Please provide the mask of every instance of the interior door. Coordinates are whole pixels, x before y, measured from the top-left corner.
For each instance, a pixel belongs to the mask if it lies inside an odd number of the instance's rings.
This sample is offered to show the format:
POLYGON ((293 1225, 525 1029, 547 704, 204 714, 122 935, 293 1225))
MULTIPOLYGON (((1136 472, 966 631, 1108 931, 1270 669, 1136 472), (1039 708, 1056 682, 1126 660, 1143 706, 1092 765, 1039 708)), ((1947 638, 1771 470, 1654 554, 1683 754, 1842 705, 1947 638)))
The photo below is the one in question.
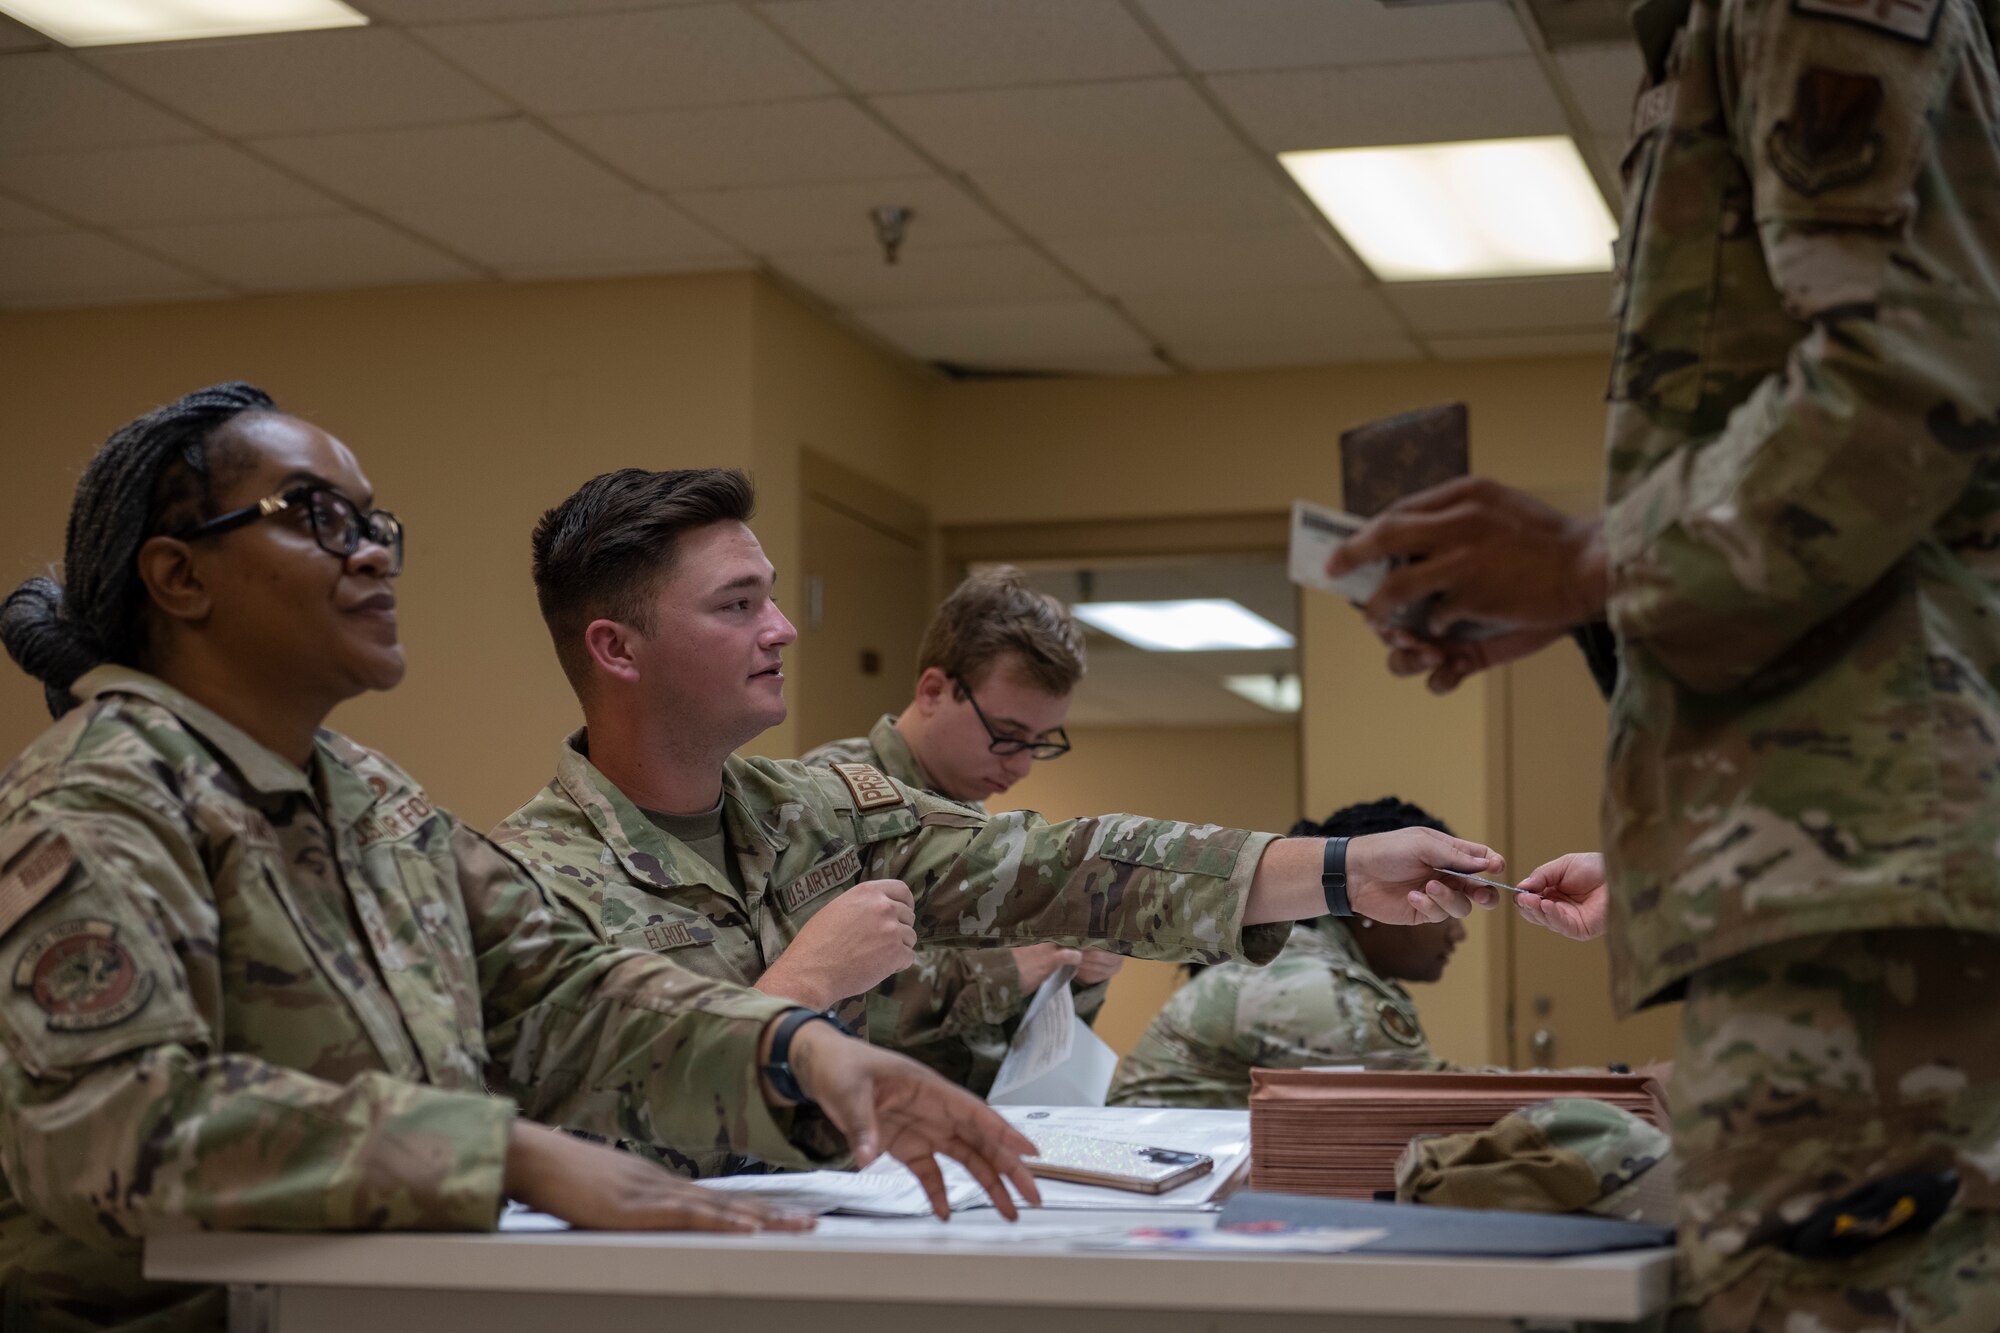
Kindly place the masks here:
POLYGON ((809 492, 803 498, 804 604, 797 619, 803 668, 798 696, 800 752, 827 741, 864 734, 883 713, 900 713, 913 694, 916 653, 931 611, 928 551, 909 536, 872 521, 823 496, 809 492))

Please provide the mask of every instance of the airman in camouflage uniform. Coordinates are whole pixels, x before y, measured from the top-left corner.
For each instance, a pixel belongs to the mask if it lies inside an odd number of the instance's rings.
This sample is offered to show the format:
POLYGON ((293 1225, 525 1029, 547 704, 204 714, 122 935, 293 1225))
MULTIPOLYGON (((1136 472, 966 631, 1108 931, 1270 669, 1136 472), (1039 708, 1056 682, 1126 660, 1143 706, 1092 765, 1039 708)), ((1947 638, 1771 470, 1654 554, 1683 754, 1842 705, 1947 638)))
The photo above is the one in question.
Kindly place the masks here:
POLYGON ((1263 969, 1233 963, 1205 969, 1174 993, 1120 1066, 1107 1101, 1114 1106, 1247 1107, 1252 1069, 1357 1064, 1372 1068, 1434 1070, 1448 1067, 1431 1052, 1415 1008, 1403 986, 1378 976, 1363 956, 1349 925, 1333 918, 1295 925, 1282 954, 1263 969))
POLYGON ((1621 1010, 1686 995, 1672 1099, 1682 1198, 1683 1298, 1700 1305, 1705 1328, 2000 1329, 2000 1045, 1992 997, 2000 972, 2000 244, 2000 10, 1978 0, 1639 0, 1631 14, 1648 75, 1635 108, 1615 287, 1620 330, 1610 385, 1607 510, 1600 530, 1538 518, 1531 505, 1469 484, 1416 501, 1343 559, 1425 554, 1372 605, 1445 593, 1433 630, 1462 617, 1519 631, 1485 650, 1394 643, 1404 669, 1446 668, 1439 685, 1534 645, 1593 609, 1608 612, 1622 658, 1612 710, 1604 820, 1616 1000, 1621 1010))
POLYGON ((45 1331, 148 1319, 147 1329, 220 1327, 220 1292, 141 1280, 138 1238, 169 1227, 491 1229, 503 1201, 503 1157, 516 1110, 626 1138, 683 1146, 720 1144, 801 1166, 837 1151, 821 1120, 769 1110, 756 1082, 759 1033, 789 1003, 687 973, 659 958, 604 946, 485 839, 465 829, 388 760, 330 731, 320 731, 310 776, 154 677, 106 665, 71 687, 83 701, 0 776, 0 977, 0 1244, 5 1328, 45 1331))
MULTIPOLYGON (((1250 881, 1273 835, 1117 814, 1052 824, 1029 811, 991 815, 901 784, 865 765, 811 766, 795 761, 731 757, 721 778, 727 845, 744 882, 741 894, 701 856, 657 828, 588 758, 586 736, 580 732, 563 743, 552 784, 493 831, 494 840, 533 871, 549 891, 595 922, 608 942, 660 950, 681 966, 708 977, 752 986, 812 918, 846 889, 868 879, 901 879, 915 895, 918 941, 979 946, 1049 941, 1170 960, 1269 962, 1283 946, 1289 924, 1241 925, 1250 881)), ((836 1004, 834 1014, 853 1031, 868 1031, 868 995, 855 995, 836 1004)), ((680 1164, 698 1175, 734 1168, 720 1157, 680 1164)))
MULTIPOLYGON (((867 1001, 870 1038, 919 1060, 953 1081, 983 1096, 989 1091, 1032 994, 1024 985, 1012 948, 919 947, 914 965, 886 980, 867 1001)), ((896 728, 894 715, 884 715, 865 736, 827 743, 807 753, 801 761, 814 765, 864 763, 911 787, 943 795, 896 728)), ((1078 1016, 1090 1022, 1102 1007, 1109 983, 1072 982, 1072 995, 1078 1016)))

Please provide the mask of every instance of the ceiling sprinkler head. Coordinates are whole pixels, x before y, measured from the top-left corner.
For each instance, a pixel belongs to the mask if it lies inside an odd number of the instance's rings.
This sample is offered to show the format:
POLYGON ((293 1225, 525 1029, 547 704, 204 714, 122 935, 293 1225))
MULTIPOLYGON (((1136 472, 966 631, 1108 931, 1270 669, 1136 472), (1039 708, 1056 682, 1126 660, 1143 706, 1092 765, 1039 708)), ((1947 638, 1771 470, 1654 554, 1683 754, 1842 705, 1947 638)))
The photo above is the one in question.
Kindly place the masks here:
POLYGON ((886 205, 874 208, 870 214, 875 226, 878 240, 883 249, 885 263, 895 264, 905 236, 906 227, 913 215, 913 210, 907 207, 886 205))

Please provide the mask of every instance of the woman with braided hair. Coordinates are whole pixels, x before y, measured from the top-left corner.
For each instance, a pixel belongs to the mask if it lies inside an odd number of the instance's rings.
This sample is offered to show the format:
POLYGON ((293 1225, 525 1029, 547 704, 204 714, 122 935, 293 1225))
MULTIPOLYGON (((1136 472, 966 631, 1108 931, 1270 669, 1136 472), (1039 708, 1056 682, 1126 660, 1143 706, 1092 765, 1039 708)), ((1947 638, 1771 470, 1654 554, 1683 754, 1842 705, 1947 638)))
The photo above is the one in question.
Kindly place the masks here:
POLYGON ((0 640, 42 685, 56 721, 0 778, 0 1002, 0 1325, 10 1330, 221 1328, 220 1291, 143 1281, 138 1252, 144 1236, 171 1229, 490 1229, 508 1195, 587 1227, 745 1230, 810 1224, 679 1179, 643 1159, 537 1126, 516 1113, 666 1150, 728 1147, 800 1166, 852 1148, 862 1161, 888 1151, 937 1187, 936 1150, 961 1158, 1012 1217, 1002 1175, 1035 1197, 1017 1157, 1033 1148, 979 1102, 912 1062, 852 1040, 785 1001, 688 973, 659 956, 603 945, 508 856, 452 818, 388 760, 320 725, 335 704, 402 678, 393 581, 402 567, 403 533, 346 447, 246 384, 221 384, 148 413, 111 436, 83 474, 69 521, 62 579, 31 579, 0 608, 0 640))

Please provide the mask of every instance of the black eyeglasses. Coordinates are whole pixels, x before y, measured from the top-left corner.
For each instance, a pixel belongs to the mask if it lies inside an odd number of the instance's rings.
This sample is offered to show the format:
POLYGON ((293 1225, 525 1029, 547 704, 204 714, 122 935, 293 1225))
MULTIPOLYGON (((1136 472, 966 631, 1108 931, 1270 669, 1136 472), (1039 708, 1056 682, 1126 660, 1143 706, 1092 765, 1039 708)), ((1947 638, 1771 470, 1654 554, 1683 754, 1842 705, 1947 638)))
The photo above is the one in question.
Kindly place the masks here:
POLYGON ((1053 739, 1033 741, 996 732, 977 702, 970 689, 960 677, 952 676, 955 691, 971 704, 976 716, 989 736, 989 751, 997 755, 1008 756, 1029 752, 1034 760, 1050 760, 1066 754, 1072 747, 1063 728, 1058 726, 1050 734, 1053 739))
POLYGON ((344 560, 352 556, 365 538, 391 552, 391 575, 401 572, 404 555, 404 528, 391 512, 379 509, 364 512, 332 486, 315 483, 295 488, 171 534, 183 540, 227 532, 280 513, 303 511, 309 521, 316 543, 326 552, 344 560))

